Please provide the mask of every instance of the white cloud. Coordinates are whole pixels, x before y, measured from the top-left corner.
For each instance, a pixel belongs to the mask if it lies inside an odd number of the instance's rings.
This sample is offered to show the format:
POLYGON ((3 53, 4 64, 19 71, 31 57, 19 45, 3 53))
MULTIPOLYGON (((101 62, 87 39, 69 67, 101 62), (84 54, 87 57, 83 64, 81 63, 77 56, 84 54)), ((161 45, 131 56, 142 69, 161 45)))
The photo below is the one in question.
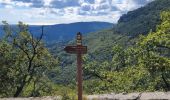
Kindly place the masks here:
POLYGON ((5 5, 5 8, 13 8, 13 6, 9 5, 5 5))
POLYGON ((51 2, 54 0, 44 0, 44 6, 51 6, 51 2))
POLYGON ((19 1, 15 1, 15 2, 11 0, 0 0, 1 5, 2 4, 4 4, 5 7, 8 8, 21 7, 29 7, 33 4, 31 3, 26 3, 19 1))
POLYGON ((27 3, 19 2, 15 2, 15 4, 13 5, 20 7, 29 7, 33 4, 31 3, 27 3))
POLYGON ((11 3, 11 0, 0 0, 0 3, 4 3, 9 4, 11 3))
POLYGON ((36 0, 8 0, 0 0, 0 4, 5 6, 1 7, 0 8, 0 13, 1 15, 0 20, 6 20, 10 23, 17 23, 18 21, 22 21, 31 24, 47 24, 62 23, 66 23, 84 21, 99 21, 112 22, 116 23, 120 16, 128 11, 136 9, 153 0, 72 0, 44 0, 42 2, 44 3, 40 4, 36 3, 41 1, 36 0), (73 3, 71 4, 67 4, 71 2, 73 3), (35 1, 33 2, 30 1, 35 1))
POLYGON ((100 4, 106 2, 108 0, 95 0, 96 5, 97 4, 100 4))
POLYGON ((119 3, 114 3, 117 2, 118 2, 118 1, 114 1, 114 0, 112 2, 112 6, 118 7, 117 8, 121 11, 128 11, 138 7, 137 3, 136 5, 132 0, 122 0, 122 2, 120 2, 120 0, 119 3))

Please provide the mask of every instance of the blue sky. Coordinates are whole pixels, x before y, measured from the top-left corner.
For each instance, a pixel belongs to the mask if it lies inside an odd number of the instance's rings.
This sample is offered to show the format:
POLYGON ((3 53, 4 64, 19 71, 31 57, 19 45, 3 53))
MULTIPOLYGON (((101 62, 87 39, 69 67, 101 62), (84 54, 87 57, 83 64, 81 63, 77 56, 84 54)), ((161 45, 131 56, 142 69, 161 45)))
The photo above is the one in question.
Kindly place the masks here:
POLYGON ((19 21, 22 21, 28 24, 35 25, 48 25, 52 24, 69 23, 77 22, 96 21, 101 21, 115 23, 117 22, 121 15, 127 13, 127 12, 138 8, 145 5, 154 0, 0 0, 0 21, 5 20, 9 23, 11 24, 15 24, 19 21))

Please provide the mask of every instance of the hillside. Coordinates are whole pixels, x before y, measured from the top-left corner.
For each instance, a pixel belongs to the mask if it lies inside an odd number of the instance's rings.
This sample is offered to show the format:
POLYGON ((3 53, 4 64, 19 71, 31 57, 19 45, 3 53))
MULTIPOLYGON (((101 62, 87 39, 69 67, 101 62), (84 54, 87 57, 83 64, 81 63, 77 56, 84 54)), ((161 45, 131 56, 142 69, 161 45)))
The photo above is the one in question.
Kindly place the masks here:
POLYGON ((45 31, 45 33, 48 33, 46 37, 47 37, 47 39, 51 41, 51 40, 55 41, 56 39, 59 40, 63 41, 64 40, 69 40, 74 38, 75 33, 80 31, 81 32, 84 34, 91 33, 89 32, 94 32, 100 30, 113 27, 113 24, 104 22, 78 22, 76 23, 66 24, 62 24, 50 26, 46 26, 45 31))
MULTIPOLYGON (((125 45, 126 42, 128 46, 130 44, 128 36, 116 33, 111 29, 108 29, 104 30, 92 33, 88 33, 87 35, 83 35, 83 44, 87 46, 88 46, 88 54, 85 54, 89 56, 91 60, 95 60, 100 61, 107 60, 105 59, 111 60, 112 54, 111 56, 112 51, 112 47, 118 43, 119 44, 125 45)), ((58 43, 54 45, 51 45, 47 48, 50 48, 50 50, 54 56, 59 58, 60 62, 61 70, 61 72, 62 73, 54 75, 57 77, 54 77, 51 79, 58 83, 65 84, 67 84, 74 83, 74 82, 76 75, 76 56, 71 54, 68 54, 63 50, 66 45, 75 45, 75 39, 74 39, 68 43, 67 42, 63 43, 58 43), (66 76, 69 75, 69 77, 66 76)), ((52 75, 54 74, 50 74, 50 78, 52 75)))
MULTIPOLYGON (((138 36, 144 33, 146 36, 152 28, 154 32, 155 31, 155 27, 161 22, 160 18, 160 14, 161 12, 170 8, 169 4, 170 2, 169 0, 156 0, 145 6, 136 10, 128 12, 127 14, 122 16, 119 20, 115 28, 103 30, 85 35, 84 35, 83 39, 84 45, 88 45, 88 53, 85 57, 84 67, 89 67, 84 69, 84 78, 88 80, 85 86, 88 92, 99 91, 101 90, 96 90, 98 86, 98 81, 100 81, 100 77, 97 75, 103 75, 103 73, 107 73, 106 69, 115 69, 109 67, 122 67, 121 63, 125 60, 120 61, 128 54, 125 54, 126 51, 134 53, 133 52, 128 50, 133 48, 138 40, 139 40, 138 36), (96 84, 96 88, 91 89, 93 90, 88 90, 88 88, 93 86, 87 83, 94 82, 93 85, 96 84), (97 70, 95 71, 98 73, 92 74, 89 70, 93 71, 97 70), (95 82, 90 80, 97 79, 96 83, 95 82), (103 66, 108 66, 104 69, 103 66), (120 54, 114 54, 118 52, 120 54), (91 73, 93 77, 91 77, 91 73)), ((62 83, 66 82, 66 84, 73 82, 74 85, 74 83, 76 70, 75 63, 75 56, 73 55, 67 54, 63 51, 64 46, 71 44, 72 44, 76 41, 74 39, 67 44, 62 45, 63 49, 56 46, 53 46, 51 50, 54 54, 60 58, 62 69, 61 76, 60 74, 58 78, 53 78, 56 82, 60 81, 62 83), (71 75, 68 78, 67 75, 71 75)), ((126 59, 131 61, 133 57, 131 58, 126 59)), ((134 63, 135 59, 134 58, 132 62, 134 63)), ((114 90, 116 91, 120 91, 121 89, 119 90, 114 90)), ((119 88, 123 88, 123 85, 122 87, 119 88)), ((101 81, 101 84, 103 85, 101 81)))
POLYGON ((124 44, 125 46, 129 46, 129 45, 134 43, 138 37, 138 35, 143 34, 148 34, 148 33, 151 29, 154 31, 157 25, 161 22, 160 15, 161 12, 166 10, 170 9, 170 0, 156 0, 152 2, 145 6, 140 8, 133 11, 131 11, 126 14, 121 16, 117 24, 111 29, 103 30, 85 35, 84 40, 85 45, 88 45, 89 49, 89 53, 91 53, 97 51, 101 51, 102 48, 105 48, 114 46, 116 44, 124 44), (132 38, 133 37, 135 38, 132 38))
POLYGON ((160 17, 160 12, 163 11, 170 9, 170 0, 155 0, 155 1, 150 3, 145 6, 140 8, 133 11, 131 11, 126 14, 122 15, 118 21, 118 25, 117 23, 115 30, 120 33, 132 35, 130 36, 136 36, 140 34, 147 34, 150 30, 155 31, 156 27, 156 25, 160 23, 161 22, 160 17))
MULTIPOLYGON (((113 27, 113 24, 105 22, 78 22, 76 23, 64 24, 50 25, 44 26, 44 38, 47 43, 51 43, 58 42, 68 41, 72 39, 73 39, 75 33, 79 31, 80 31, 84 34, 90 33, 91 32, 95 32, 99 30, 105 29, 113 27)), ((34 35, 39 36, 39 35, 41 32, 41 26, 37 26, 31 25, 33 26, 29 26, 30 30, 34 35)), ((0 26, 0 36, 2 36, 3 30, 2 26, 0 26)), ((11 26, 14 30, 16 26, 14 25, 12 26, 11 26)))

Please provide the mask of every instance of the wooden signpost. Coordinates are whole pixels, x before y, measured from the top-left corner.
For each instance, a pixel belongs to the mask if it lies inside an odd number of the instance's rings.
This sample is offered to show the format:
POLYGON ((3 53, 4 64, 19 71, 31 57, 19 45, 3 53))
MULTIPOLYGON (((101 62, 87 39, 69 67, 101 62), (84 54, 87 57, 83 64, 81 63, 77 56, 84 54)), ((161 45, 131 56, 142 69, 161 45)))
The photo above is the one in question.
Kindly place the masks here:
POLYGON ((78 32, 77 34, 77 38, 76 42, 77 40, 77 45, 75 46, 67 46, 63 49, 68 53, 75 54, 77 54, 77 82, 78 84, 77 83, 78 91, 78 100, 82 100, 82 89, 83 91, 82 86, 82 54, 86 54, 87 52, 87 46, 83 46, 82 43, 82 36, 80 32, 78 32))

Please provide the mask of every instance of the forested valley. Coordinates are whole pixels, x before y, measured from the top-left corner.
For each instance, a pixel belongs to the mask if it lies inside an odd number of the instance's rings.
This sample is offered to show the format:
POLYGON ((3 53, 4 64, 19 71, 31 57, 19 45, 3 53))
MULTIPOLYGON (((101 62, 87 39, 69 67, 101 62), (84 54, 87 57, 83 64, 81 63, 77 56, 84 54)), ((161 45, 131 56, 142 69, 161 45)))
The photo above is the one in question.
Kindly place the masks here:
MULTIPOLYGON (((88 53, 83 56, 83 89, 84 94, 91 94, 116 93, 127 92, 125 93, 136 92, 170 91, 170 0, 156 0, 143 7, 129 12, 121 17, 116 25, 111 28, 102 30, 101 31, 85 34, 83 38, 83 44, 88 47, 88 53)), ((29 30, 29 26, 19 21, 16 31, 12 30, 9 24, 5 21, 3 21, 4 34, 0 41, 0 97, 12 97, 49 96, 60 95, 69 100, 76 98, 77 91, 76 84, 76 56, 68 54, 63 51, 63 46, 75 44, 75 39, 61 43, 46 44, 43 38, 44 31, 43 30, 43 25, 39 36, 34 36, 29 30)))

